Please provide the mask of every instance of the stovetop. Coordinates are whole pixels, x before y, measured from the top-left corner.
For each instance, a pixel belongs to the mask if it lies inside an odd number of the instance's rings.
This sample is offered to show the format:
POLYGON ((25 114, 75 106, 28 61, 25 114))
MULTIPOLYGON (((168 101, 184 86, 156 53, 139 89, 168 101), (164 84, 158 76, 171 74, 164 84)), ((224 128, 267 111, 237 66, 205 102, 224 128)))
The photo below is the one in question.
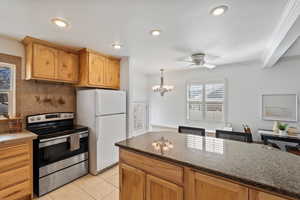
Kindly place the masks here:
POLYGON ((39 139, 43 139, 48 138, 55 137, 72 134, 84 131, 88 131, 88 128, 84 126, 78 125, 75 125, 71 126, 61 127, 53 126, 49 127, 33 128, 27 128, 27 130, 28 130, 36 134, 37 134, 39 139))

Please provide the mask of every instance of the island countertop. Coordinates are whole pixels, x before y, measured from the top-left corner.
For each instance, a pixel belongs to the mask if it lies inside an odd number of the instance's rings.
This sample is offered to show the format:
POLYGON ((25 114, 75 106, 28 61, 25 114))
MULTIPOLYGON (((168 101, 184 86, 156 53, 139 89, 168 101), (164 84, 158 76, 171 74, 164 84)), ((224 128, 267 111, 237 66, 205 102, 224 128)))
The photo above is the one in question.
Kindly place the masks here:
POLYGON ((210 137, 204 137, 192 135, 187 135, 170 132, 149 132, 149 133, 122 141, 116 144, 119 147, 155 157, 199 170, 229 179, 251 186, 296 199, 300 199, 300 157, 289 153, 280 151, 276 149, 271 149, 267 146, 259 144, 250 143, 246 143, 210 137), (171 142, 173 147, 166 151, 158 150, 153 147, 152 143, 163 138, 171 142))

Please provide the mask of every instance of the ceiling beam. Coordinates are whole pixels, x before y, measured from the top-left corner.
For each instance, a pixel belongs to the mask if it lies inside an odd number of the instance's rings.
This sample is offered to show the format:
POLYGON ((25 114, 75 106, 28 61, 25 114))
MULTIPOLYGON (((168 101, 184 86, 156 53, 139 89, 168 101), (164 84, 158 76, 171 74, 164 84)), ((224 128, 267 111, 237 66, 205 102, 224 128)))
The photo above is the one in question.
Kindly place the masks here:
POLYGON ((300 0, 289 0, 288 4, 287 4, 280 21, 274 32, 263 56, 263 66, 264 68, 268 68, 273 67, 286 51, 290 48, 292 44, 296 41, 300 34, 300 17, 299 19, 300 11, 300 0))

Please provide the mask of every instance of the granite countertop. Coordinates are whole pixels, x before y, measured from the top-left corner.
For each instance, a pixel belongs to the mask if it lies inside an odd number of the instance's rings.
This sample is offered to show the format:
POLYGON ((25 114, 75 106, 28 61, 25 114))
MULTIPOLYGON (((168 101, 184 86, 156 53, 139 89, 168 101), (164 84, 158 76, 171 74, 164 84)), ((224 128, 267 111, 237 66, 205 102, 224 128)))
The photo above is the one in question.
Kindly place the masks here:
POLYGON ((16 142, 22 140, 32 140, 37 138, 37 135, 29 131, 25 130, 24 131, 13 133, 1 133, 0 136, 0 146, 4 144, 7 144, 16 142))
POLYGON ((143 135, 128 139, 115 144, 120 147, 153 156, 197 169, 233 180, 245 184, 294 198, 300 199, 300 156, 270 148, 270 147, 259 144, 250 143, 246 143, 210 137, 204 137, 192 135, 187 135, 169 132, 150 132, 143 135), (174 147, 167 151, 156 150, 152 144, 153 142, 161 139, 161 137, 171 142, 174 147))

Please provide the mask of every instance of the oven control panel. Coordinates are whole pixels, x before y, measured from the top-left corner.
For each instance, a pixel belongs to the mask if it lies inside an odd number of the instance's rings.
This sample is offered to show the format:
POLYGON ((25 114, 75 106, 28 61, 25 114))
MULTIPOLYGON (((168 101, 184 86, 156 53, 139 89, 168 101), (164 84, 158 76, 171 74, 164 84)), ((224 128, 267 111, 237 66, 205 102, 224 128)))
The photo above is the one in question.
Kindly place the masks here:
POLYGON ((44 114, 28 116, 27 119, 27 123, 33 123, 44 122, 53 121, 69 119, 74 119, 74 113, 50 113, 48 114, 44 114))

